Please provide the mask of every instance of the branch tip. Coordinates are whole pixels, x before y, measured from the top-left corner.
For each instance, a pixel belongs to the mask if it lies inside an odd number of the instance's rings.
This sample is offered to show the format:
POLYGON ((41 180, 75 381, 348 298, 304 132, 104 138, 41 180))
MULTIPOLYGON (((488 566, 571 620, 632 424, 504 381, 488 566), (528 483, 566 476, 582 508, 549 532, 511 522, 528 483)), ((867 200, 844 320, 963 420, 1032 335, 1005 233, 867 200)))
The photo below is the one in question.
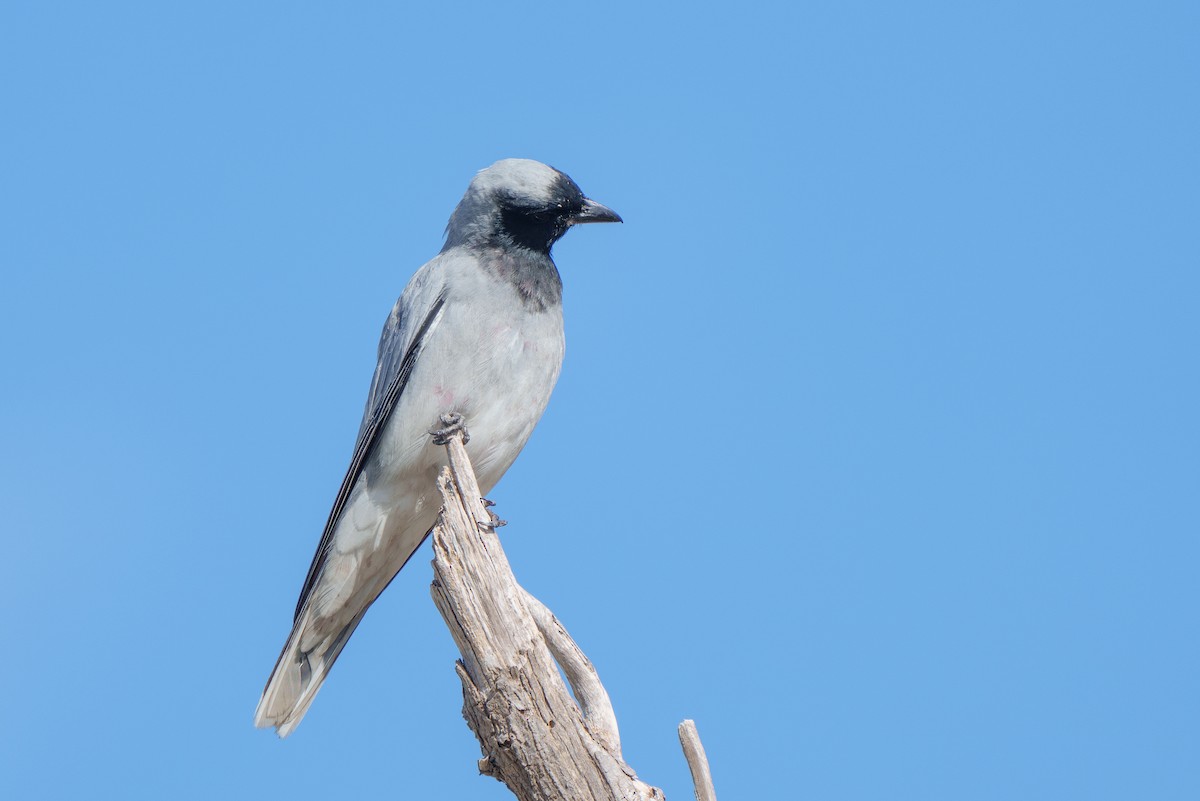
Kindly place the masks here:
POLYGON ((686 718, 678 727, 679 738, 693 779, 695 796, 698 801, 717 801, 708 761, 694 721, 686 718))

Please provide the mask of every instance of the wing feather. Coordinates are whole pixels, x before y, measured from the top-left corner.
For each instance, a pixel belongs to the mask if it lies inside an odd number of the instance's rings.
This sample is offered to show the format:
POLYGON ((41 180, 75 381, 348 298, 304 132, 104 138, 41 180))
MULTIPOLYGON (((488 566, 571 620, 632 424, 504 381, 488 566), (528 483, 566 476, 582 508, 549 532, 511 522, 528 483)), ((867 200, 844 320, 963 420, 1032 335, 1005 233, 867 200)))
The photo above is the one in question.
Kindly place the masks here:
POLYGON ((446 300, 446 292, 442 287, 410 336, 406 336, 413 318, 412 309, 406 307, 404 297, 396 306, 381 337, 378 362, 362 423, 350 464, 327 520, 322 537, 305 580, 295 611, 295 621, 300 618, 313 591, 332 546, 338 523, 354 487, 379 439, 380 435, 405 389, 426 338, 438 319, 446 300))

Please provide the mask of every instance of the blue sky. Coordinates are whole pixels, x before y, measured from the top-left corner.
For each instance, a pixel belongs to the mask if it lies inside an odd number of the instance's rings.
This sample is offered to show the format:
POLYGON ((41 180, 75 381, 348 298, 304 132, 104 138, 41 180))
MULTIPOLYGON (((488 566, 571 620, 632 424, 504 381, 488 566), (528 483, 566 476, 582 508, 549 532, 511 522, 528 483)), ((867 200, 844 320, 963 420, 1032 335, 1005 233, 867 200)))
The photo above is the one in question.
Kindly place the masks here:
POLYGON ((283 743, 250 723, 354 440, 383 319, 413 270, 439 250, 444 222, 475 171, 505 156, 533 157, 560 167, 627 222, 572 232, 555 250, 566 288, 568 359, 550 408, 522 457, 492 495, 510 525, 501 532, 518 578, 560 616, 598 667, 617 709, 628 763, 675 800, 692 793, 674 728, 686 716, 698 721, 721 798, 923 799, 1200 798, 1198 566, 1200 209, 1200 11, 1193 3, 842 3, 638 4, 614 0, 592 4, 457 4, 453 11, 386 4, 6 4, 0 12, 0 338, 6 377, 0 400, 0 505, 5 509, 0 781, 13 798, 510 797, 474 770, 478 747, 461 719, 454 647, 430 600, 427 546, 367 616, 298 732, 283 743))

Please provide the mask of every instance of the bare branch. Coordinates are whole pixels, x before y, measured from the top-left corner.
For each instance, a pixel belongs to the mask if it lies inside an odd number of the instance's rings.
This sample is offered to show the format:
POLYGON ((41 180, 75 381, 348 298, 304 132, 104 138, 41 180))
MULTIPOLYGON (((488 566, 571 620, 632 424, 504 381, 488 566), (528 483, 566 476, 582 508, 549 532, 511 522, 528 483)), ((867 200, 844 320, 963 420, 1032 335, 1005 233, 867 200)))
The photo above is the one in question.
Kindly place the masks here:
POLYGON ((614 714, 594 670, 558 622, 517 584, 479 496, 479 489, 459 434, 450 437, 446 447, 451 461, 438 480, 445 507, 432 533, 434 552, 433 598, 463 657, 457 670, 464 692, 464 716, 481 744, 480 771, 505 783, 521 801, 548 801, 554 799, 609 801, 663 801, 662 791, 640 781, 621 757, 614 714), (552 642, 586 712, 581 712, 563 682, 546 642, 552 642))
POLYGON ((616 717, 607 692, 603 686, 591 662, 574 641, 556 616, 536 598, 522 590, 528 607, 555 660, 564 672, 582 712, 585 724, 594 737, 614 756, 621 760, 620 738, 616 717))
MULTIPOLYGON (((549 609, 518 585, 500 545, 463 444, 461 432, 448 437, 449 465, 437 479, 445 506, 432 534, 435 558, 432 596, 463 657, 455 668, 463 687, 465 719, 479 741, 484 755, 478 765, 480 772, 504 782, 521 801, 579 800, 610 801, 665 801, 661 790, 641 782, 622 758, 617 720, 608 695, 590 661, 549 609), (557 669, 561 668, 575 696, 573 701, 557 669)), ((679 737, 692 774, 697 801, 717 801, 708 764, 694 721, 686 720, 679 727, 679 737)))
POLYGON ((708 761, 695 724, 693 720, 687 719, 682 722, 678 728, 679 738, 693 779, 696 801, 717 801, 708 761))

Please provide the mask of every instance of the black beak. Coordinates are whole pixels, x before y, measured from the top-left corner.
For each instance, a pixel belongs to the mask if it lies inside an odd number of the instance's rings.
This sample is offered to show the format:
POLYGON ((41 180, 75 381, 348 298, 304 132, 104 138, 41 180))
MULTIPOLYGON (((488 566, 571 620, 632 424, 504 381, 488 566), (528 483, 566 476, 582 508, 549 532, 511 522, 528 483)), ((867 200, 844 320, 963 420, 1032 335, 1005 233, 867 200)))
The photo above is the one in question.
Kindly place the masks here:
POLYGON ((585 198, 582 210, 571 216, 569 221, 570 225, 589 223, 616 222, 623 222, 622 218, 613 210, 599 203, 585 198))

